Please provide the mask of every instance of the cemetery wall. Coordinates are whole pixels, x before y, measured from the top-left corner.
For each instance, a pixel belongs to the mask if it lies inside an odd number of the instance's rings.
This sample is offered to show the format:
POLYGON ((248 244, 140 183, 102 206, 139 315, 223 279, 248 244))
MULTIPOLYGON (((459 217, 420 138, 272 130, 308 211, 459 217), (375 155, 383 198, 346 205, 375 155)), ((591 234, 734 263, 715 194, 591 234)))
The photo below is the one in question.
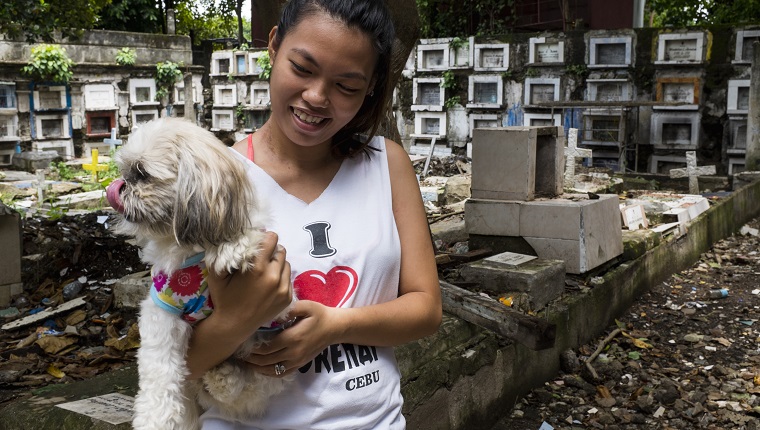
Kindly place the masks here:
POLYGON ((420 40, 407 61, 403 77, 396 90, 394 104, 401 128, 402 137, 406 147, 428 147, 434 135, 438 146, 466 148, 472 139, 472 129, 482 127, 537 125, 558 125, 579 129, 579 146, 594 150, 592 165, 637 172, 666 173, 669 169, 686 166, 685 151, 697 150, 699 165, 716 165, 719 174, 734 174, 744 168, 752 43, 760 39, 760 26, 739 27, 713 26, 691 28, 599 30, 515 34, 488 39, 477 37, 420 40))
POLYGON ((168 98, 156 100, 156 63, 170 61, 183 65, 180 71, 192 73, 195 111, 192 115, 202 122, 202 90, 201 81, 205 67, 192 65, 192 51, 189 37, 183 36, 93 30, 86 32, 80 40, 59 39, 54 42, 64 48, 68 57, 74 61, 73 78, 66 84, 51 82, 34 82, 20 71, 31 60, 31 49, 35 46, 21 39, 13 40, 0 35, 0 166, 11 164, 14 153, 29 150, 54 150, 66 160, 98 148, 106 154, 112 146, 103 140, 125 140, 131 131, 141 123, 161 116, 182 116, 184 112, 184 84, 180 78, 168 98), (124 66, 116 64, 116 53, 123 48, 131 48, 136 54, 134 65, 124 66))

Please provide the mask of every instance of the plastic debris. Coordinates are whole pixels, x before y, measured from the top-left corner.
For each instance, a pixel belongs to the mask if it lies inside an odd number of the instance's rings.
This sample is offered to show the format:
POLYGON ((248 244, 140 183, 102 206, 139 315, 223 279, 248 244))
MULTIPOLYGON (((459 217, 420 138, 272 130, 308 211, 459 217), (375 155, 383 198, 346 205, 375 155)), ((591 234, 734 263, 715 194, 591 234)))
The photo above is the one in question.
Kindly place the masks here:
POLYGON ((66 285, 63 289, 63 297, 66 302, 76 297, 81 291, 83 287, 82 283, 78 279, 66 285))
POLYGON ((708 296, 709 298, 714 299, 719 299, 726 298, 728 295, 728 290, 726 289, 714 289, 709 291, 708 296))

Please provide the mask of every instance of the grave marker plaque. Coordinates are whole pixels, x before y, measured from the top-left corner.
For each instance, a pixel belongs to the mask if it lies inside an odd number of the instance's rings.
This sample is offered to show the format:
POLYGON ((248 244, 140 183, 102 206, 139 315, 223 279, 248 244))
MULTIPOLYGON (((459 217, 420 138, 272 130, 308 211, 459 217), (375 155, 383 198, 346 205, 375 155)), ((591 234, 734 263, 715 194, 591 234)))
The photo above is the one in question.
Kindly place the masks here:
POLYGON ((52 119, 42 119, 40 120, 42 136, 46 138, 57 138, 64 137, 63 132, 63 118, 54 118, 52 119))
POLYGON ((675 102, 694 103, 694 85, 691 83, 663 83, 663 101, 668 102, 675 102))
POLYGON ((233 91, 232 89, 228 88, 222 88, 219 93, 220 97, 219 104, 228 105, 234 104, 233 91))
POLYGON ((553 63, 560 62, 560 50, 559 43, 555 42, 548 42, 546 43, 540 43, 536 44, 536 55, 535 62, 540 63, 553 63))
POLYGON ((497 82, 474 82, 474 102, 481 104, 493 104, 498 103, 498 86, 497 82))
POLYGON ((551 102, 555 100, 555 85, 551 84, 532 84, 530 88, 530 104, 540 103, 545 102, 551 102))
POLYGON ((423 64, 425 68, 440 68, 444 66, 444 50, 427 50, 423 52, 423 64))
POLYGON ((619 142, 620 120, 618 117, 592 117, 591 120, 590 140, 601 142, 619 142))
POLYGON ((696 39, 674 39, 674 40, 665 40, 665 54, 664 59, 665 61, 686 62, 693 62, 701 60, 697 57, 698 49, 696 39))
POLYGON ((749 93, 750 87, 738 87, 737 92, 737 110, 749 110, 749 93))
POLYGON ((741 61, 751 62, 753 57, 753 47, 754 43, 760 41, 760 36, 752 36, 750 37, 743 37, 742 43, 741 56, 741 61))
POLYGON ((627 64, 626 56, 627 52, 627 45, 624 43, 600 43, 596 45, 596 51, 597 57, 594 64, 601 65, 612 65, 627 64))
POLYGON ((135 93, 136 103, 142 103, 151 102, 151 89, 148 87, 135 87, 135 93))
POLYGON ((255 89, 254 92, 254 104, 257 105, 265 105, 269 103, 269 91, 266 89, 255 89))
POLYGON ((747 132, 747 127, 746 123, 737 126, 733 141, 733 149, 746 150, 747 132))
POLYGON ((481 55, 480 60, 480 66, 486 68, 499 68, 504 66, 504 49, 481 49, 480 52, 481 55))
POLYGON ((662 143, 668 145, 690 145, 692 140, 691 129, 692 131, 692 125, 687 123, 664 123, 662 126, 662 143))
POLYGON ((440 135, 440 120, 437 118, 422 118, 423 134, 440 135))
POLYGON ((420 97, 419 104, 422 105, 441 105, 441 89, 439 84, 435 83, 420 83, 419 86, 420 97))
POLYGON ((40 109, 59 109, 65 107, 62 106, 61 93, 58 91, 39 91, 39 98, 40 106, 37 107, 40 109))
POLYGON ((596 101, 612 102, 619 101, 623 100, 623 85, 618 83, 599 83, 596 88, 596 101))

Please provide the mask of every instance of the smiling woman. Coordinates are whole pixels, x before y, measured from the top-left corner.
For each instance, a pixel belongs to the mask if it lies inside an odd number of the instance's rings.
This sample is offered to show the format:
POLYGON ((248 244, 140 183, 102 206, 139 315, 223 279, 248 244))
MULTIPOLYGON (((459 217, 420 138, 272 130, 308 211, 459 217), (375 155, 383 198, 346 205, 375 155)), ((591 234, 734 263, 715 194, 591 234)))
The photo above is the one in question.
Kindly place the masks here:
POLYGON ((360 428, 365 429, 403 429, 406 421, 401 413, 400 374, 392 347, 435 333, 441 321, 441 300, 433 251, 422 201, 411 161, 401 145, 374 134, 383 118, 390 91, 389 74, 394 32, 392 21, 382 0, 289 0, 278 23, 269 34, 271 117, 260 129, 232 147, 269 209, 271 222, 267 224, 286 254, 287 263, 277 258, 249 273, 210 274, 208 283, 215 308, 213 314, 194 327, 193 341, 186 357, 191 379, 196 378, 228 357, 259 325, 263 305, 275 300, 282 282, 292 283, 297 300, 289 316, 296 321, 246 359, 255 371, 268 376, 293 378, 280 394, 271 395, 262 416, 228 417, 213 407, 202 416, 202 429, 360 428))

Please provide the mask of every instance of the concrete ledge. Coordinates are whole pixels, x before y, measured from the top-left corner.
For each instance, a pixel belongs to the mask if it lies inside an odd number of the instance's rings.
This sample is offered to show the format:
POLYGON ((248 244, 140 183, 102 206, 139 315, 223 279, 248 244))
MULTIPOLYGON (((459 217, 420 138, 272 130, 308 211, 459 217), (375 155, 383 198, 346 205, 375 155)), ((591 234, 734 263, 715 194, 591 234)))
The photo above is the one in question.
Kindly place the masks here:
MULTIPOLYGON (((546 318, 557 326, 555 345, 552 349, 533 351, 518 344, 508 344, 488 353, 475 354, 473 358, 483 364, 473 373, 462 373, 453 383, 428 388, 426 392, 435 392, 423 403, 408 402, 405 409, 409 429, 468 429, 489 427, 512 408, 516 400, 555 376, 559 370, 559 357, 562 351, 587 343, 601 333, 639 297, 651 287, 665 280, 673 273, 686 269, 698 261, 700 254, 710 249, 712 244, 737 232, 744 224, 760 215, 760 181, 756 181, 737 190, 691 222, 686 235, 661 240, 659 244, 645 235, 642 243, 654 246, 637 259, 625 262, 603 275, 603 281, 585 294, 577 294, 552 303, 544 314, 546 318)), ((441 365, 435 358, 425 354, 430 359, 423 369, 414 369, 413 375, 438 374, 441 365)), ((410 390, 409 374, 405 373, 404 395, 410 400, 420 389, 410 390)), ((492 344, 497 341, 491 334, 475 328, 482 341, 492 344)))

